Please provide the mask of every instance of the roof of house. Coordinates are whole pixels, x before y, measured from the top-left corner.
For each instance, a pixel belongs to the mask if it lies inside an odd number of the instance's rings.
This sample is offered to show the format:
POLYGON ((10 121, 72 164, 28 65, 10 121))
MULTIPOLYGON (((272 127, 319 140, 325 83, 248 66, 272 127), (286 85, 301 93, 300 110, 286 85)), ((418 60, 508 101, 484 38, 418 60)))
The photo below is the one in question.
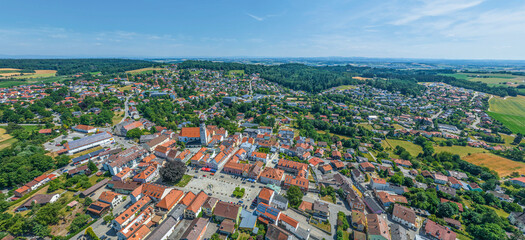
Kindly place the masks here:
POLYGON ((157 207, 168 210, 172 208, 182 197, 184 194, 184 192, 176 189, 172 189, 169 193, 156 204, 156 208, 157 207))
POLYGON ((322 171, 327 172, 327 171, 331 171, 332 169, 331 165, 327 164, 323 164, 325 165, 322 165, 319 167, 322 171))
POLYGON ((104 202, 108 203, 112 203, 116 196, 121 195, 114 192, 110 191, 105 191, 99 196, 98 200, 104 202))
POLYGON ((183 127, 185 128, 181 128, 181 132, 179 134, 180 137, 196 138, 200 138, 200 128, 198 127, 183 127))
POLYGON ((279 227, 272 224, 268 224, 268 229, 266 233, 266 239, 271 240, 287 240, 289 236, 289 234, 285 231, 279 227))
POLYGON ((413 210, 410 208, 397 204, 395 204, 394 207, 392 215, 397 217, 409 223, 415 224, 416 222, 416 216, 414 210, 413 210))
POLYGON ((386 239, 390 239, 390 235, 387 223, 385 219, 384 218, 377 214, 369 214, 366 216, 367 222, 367 226, 368 234, 371 235, 380 235, 386 238, 386 239))
POLYGON ((122 225, 125 221, 138 212, 147 204, 152 200, 147 196, 141 198, 136 202, 124 211, 118 216, 114 219, 116 222, 122 225))
POLYGON ((262 200, 270 201, 271 198, 274 193, 274 191, 270 189, 266 188, 262 188, 258 196, 259 199, 264 199, 262 200))
POLYGON ((219 229, 221 232, 232 233, 234 232, 235 228, 235 223, 230 219, 224 219, 220 225, 219 229))
POLYGON ((305 178, 287 175, 286 174, 284 183, 287 184, 297 186, 306 189, 308 189, 309 184, 309 180, 305 178))
POLYGON ((100 201, 96 201, 94 202, 88 206, 87 211, 89 211, 95 214, 99 215, 104 211, 110 208, 111 205, 107 203, 100 201))
POLYGON ((236 219, 238 214, 241 207, 240 205, 232 203, 220 201, 217 203, 213 212, 214 215, 220 217, 234 220, 236 219))
POLYGON ((302 201, 299 207, 298 208, 299 210, 304 211, 309 210, 307 211, 312 211, 313 209, 313 203, 305 201, 302 201))
POLYGON ((203 218, 195 218, 190 224, 190 225, 180 238, 182 239, 195 240, 199 239, 200 234, 202 233, 207 226, 208 222, 208 220, 203 218))
POLYGON ((269 167, 266 167, 261 174, 261 177, 263 177, 267 178, 281 181, 283 177, 284 173, 284 171, 283 170, 269 167))
POLYGON ((186 205, 184 206, 189 206, 193 201, 193 199, 197 196, 192 192, 191 191, 187 193, 186 194, 181 201, 181 204, 186 205))
POLYGON ((300 223, 296 220, 283 213, 281 213, 279 219, 279 220, 284 222, 288 224, 294 228, 297 228, 299 224, 300 223))
POLYGON ((74 127, 74 129, 78 129, 80 130, 87 131, 91 130, 96 128, 95 127, 81 124, 78 125, 74 127))
POLYGON ((144 170, 135 176, 134 179, 141 179, 145 180, 156 172, 157 166, 155 165, 150 165, 144 170))
POLYGON ((191 211, 195 213, 197 213, 204 203, 208 197, 208 196, 204 191, 200 191, 190 205, 186 208, 186 210, 191 211))
POLYGON ((455 240, 456 238, 456 233, 447 228, 440 225, 432 221, 433 220, 428 219, 426 222, 425 228, 424 229, 426 234, 430 235, 440 240, 455 240))

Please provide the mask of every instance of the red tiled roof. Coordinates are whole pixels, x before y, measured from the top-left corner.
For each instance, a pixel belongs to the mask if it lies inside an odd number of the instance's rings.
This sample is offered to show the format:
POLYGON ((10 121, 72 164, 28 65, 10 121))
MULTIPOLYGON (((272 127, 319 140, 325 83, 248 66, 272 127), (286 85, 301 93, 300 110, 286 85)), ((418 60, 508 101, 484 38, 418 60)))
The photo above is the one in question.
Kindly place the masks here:
POLYGON ((186 128, 182 128, 180 134, 178 135, 182 137, 195 138, 199 138, 200 136, 200 128, 198 127, 184 127, 186 128))

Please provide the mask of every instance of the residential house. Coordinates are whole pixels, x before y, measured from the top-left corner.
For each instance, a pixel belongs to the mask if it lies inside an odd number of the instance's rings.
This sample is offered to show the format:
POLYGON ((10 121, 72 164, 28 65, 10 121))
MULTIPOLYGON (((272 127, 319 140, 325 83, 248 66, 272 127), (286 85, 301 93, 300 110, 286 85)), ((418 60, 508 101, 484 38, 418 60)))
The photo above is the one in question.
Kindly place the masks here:
POLYGON ((222 222, 220 221, 227 220, 227 219, 232 220, 236 225, 239 221, 239 219, 242 207, 240 205, 232 203, 220 201, 218 201, 213 211, 213 215, 217 221, 222 222))
POLYGON ((412 229, 416 229, 416 216, 414 210, 408 207, 403 206, 398 204, 394 204, 393 212, 392 215, 392 219, 400 224, 412 229))
POLYGON ((425 223, 424 232, 429 238, 436 240, 455 240, 456 238, 456 233, 447 228, 436 223, 429 219, 427 219, 425 223))
POLYGON ((360 211, 354 210, 352 210, 351 215, 352 226, 356 229, 360 231, 363 231, 365 228, 367 224, 366 223, 366 217, 365 213, 360 211))
POLYGON ((371 240, 391 240, 390 232, 389 232, 387 220, 382 215, 374 214, 368 214, 366 217, 367 225, 368 239, 371 240))

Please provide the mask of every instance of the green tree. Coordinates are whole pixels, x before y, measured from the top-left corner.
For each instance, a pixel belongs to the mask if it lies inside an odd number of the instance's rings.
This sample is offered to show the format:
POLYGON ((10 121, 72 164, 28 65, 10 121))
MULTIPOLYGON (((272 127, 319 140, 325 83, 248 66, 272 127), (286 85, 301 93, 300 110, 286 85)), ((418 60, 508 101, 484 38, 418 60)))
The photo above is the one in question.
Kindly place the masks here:
POLYGON ((292 207, 297 208, 301 203, 304 195, 300 188, 297 186, 292 186, 287 190, 286 197, 289 201, 289 202, 292 207))
POLYGON ((89 215, 83 214, 81 215, 80 215, 75 218, 74 218, 69 227, 69 231, 70 233, 74 233, 78 231, 84 226, 86 225, 91 218, 89 215))
POLYGON ((88 163, 88 167, 92 173, 94 173, 98 171, 98 168, 94 162, 90 160, 88 163))
POLYGON ((514 139, 513 143, 512 144, 516 145, 520 144, 521 140, 522 142, 523 136, 521 133, 518 133, 514 139))
POLYGON ((186 166, 183 162, 179 161, 166 161, 164 165, 160 170, 160 174, 163 180, 163 181, 171 183, 176 183, 181 180, 183 176, 186 171, 186 166))
POLYGON ((133 128, 135 129, 132 129, 128 131, 127 130, 126 137, 132 139, 136 139, 140 138, 140 137, 143 133, 143 131, 142 130, 138 128, 133 128))

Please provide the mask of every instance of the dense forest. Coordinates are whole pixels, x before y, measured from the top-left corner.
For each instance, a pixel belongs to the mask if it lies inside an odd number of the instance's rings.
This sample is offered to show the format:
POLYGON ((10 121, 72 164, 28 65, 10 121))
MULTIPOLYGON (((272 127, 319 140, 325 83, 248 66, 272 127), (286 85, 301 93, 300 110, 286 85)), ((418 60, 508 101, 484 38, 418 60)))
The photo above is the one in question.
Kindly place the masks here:
POLYGON ((197 68, 201 68, 224 71, 235 70, 244 70, 246 74, 250 74, 259 73, 261 77, 268 80, 292 89, 316 93, 332 87, 355 84, 359 83, 359 80, 352 79, 353 76, 359 76, 369 78, 374 78, 376 79, 367 83, 374 87, 394 91, 399 91, 404 94, 416 95, 421 93, 424 88, 415 83, 422 82, 443 82, 451 85, 488 93, 500 96, 515 96, 519 93, 516 88, 501 86, 497 86, 491 87, 484 83, 459 79, 449 76, 439 75, 446 73, 454 73, 454 70, 399 70, 384 68, 358 67, 349 65, 343 66, 317 67, 309 66, 301 64, 286 64, 269 66, 219 62, 201 61, 186 61, 179 64, 179 68, 186 69, 197 68), (380 78, 389 80, 378 80, 380 78))
POLYGON ((153 62, 141 60, 121 59, 0 59, 0 66, 4 68, 15 68, 27 70, 56 70, 58 75, 67 75, 91 72, 100 72, 103 74, 110 74, 143 68, 160 66, 162 64, 153 62))

